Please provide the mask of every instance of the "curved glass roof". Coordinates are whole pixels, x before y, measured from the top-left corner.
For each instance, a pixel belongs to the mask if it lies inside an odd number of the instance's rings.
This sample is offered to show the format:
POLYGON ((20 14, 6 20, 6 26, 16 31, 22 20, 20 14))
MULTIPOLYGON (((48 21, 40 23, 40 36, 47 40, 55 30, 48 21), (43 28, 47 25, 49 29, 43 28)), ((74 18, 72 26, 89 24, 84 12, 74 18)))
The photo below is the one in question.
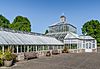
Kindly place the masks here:
POLYGON ((52 37, 43 36, 31 35, 27 34, 15 33, 3 31, 0 31, 0 45, 62 45, 64 44, 60 41, 52 37))

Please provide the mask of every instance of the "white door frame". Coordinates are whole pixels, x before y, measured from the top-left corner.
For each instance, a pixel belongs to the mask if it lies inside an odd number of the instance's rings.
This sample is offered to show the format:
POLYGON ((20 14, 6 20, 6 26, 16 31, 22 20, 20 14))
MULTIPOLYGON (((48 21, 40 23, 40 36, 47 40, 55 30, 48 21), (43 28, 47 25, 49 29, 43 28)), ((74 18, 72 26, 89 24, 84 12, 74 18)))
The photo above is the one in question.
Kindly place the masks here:
POLYGON ((92 43, 91 42, 86 42, 85 47, 85 52, 92 52, 92 43), (91 45, 89 44, 91 43, 91 45))

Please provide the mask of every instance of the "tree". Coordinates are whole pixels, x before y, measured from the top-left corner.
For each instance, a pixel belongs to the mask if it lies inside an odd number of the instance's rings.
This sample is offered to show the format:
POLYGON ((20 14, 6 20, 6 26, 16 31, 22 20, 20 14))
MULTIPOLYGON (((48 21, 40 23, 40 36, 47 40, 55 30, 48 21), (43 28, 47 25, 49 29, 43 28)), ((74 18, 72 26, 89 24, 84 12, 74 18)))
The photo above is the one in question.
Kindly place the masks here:
POLYGON ((11 29, 22 31, 30 32, 31 30, 31 26, 30 22, 27 17, 19 16, 17 16, 14 20, 10 26, 11 29))
POLYGON ((0 27, 7 28, 9 28, 10 21, 4 17, 5 16, 0 15, 0 27))
POLYGON ((48 30, 46 30, 45 33, 46 35, 48 32, 48 30))
POLYGON ((100 22, 97 20, 92 20, 87 22, 83 25, 82 30, 82 34, 85 35, 89 35, 96 39, 98 44, 99 42, 100 44, 100 22))

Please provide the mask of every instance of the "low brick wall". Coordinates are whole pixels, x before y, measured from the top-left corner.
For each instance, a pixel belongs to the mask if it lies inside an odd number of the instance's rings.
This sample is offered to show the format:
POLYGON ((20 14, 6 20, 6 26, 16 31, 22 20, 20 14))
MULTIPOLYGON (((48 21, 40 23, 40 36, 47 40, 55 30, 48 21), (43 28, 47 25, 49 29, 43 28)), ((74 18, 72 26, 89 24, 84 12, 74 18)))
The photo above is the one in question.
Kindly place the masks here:
MULTIPOLYGON (((43 50, 45 51, 37 51, 36 54, 37 52, 37 57, 46 56, 47 52, 50 51, 50 52, 52 56, 52 50, 43 50)), ((15 54, 17 55, 17 60, 24 60, 25 58, 25 53, 24 52, 22 53, 15 54)), ((62 49, 58 49, 58 53, 62 53, 62 49)), ((27 51, 26 53, 28 53, 27 51)), ((29 51, 29 53, 30 53, 30 52, 29 51)))
POLYGON ((20 53, 16 54, 17 56, 17 58, 16 59, 20 61, 20 60, 24 60, 25 56, 24 58, 24 53, 20 53))
MULTIPOLYGON (((72 53, 85 53, 85 49, 69 49, 69 52, 72 53)), ((97 49, 92 49, 92 52, 100 52, 100 47, 97 49)))
MULTIPOLYGON (((37 51, 38 55, 38 57, 45 56, 46 56, 47 51, 51 51, 50 52, 52 56, 52 50, 45 50, 43 51, 37 51)), ((61 53, 62 53, 62 49, 58 49, 58 52, 61 53)))
POLYGON ((68 49, 69 53, 77 53, 79 51, 76 49, 69 49, 69 51, 68 49))
POLYGON ((97 53, 98 51, 100 54, 100 47, 98 47, 97 49, 97 53))

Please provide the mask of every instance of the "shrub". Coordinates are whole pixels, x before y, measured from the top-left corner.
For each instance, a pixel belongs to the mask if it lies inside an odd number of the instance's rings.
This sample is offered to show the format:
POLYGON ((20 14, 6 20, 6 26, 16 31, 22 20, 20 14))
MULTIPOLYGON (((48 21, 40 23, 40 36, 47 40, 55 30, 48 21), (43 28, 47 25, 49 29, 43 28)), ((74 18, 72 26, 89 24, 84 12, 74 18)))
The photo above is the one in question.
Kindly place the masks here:
POLYGON ((0 59, 0 66, 2 66, 4 62, 2 61, 4 60, 0 59))
POLYGON ((6 51, 4 54, 4 60, 11 61, 9 60, 13 60, 13 59, 12 55, 10 51, 6 51))
POLYGON ((0 59, 3 59, 4 57, 4 55, 2 51, 0 49, 0 59))
POLYGON ((62 53, 68 53, 68 50, 66 46, 65 46, 63 50, 62 49, 62 53))
POLYGON ((50 51, 47 51, 46 56, 51 56, 51 55, 50 51))
POLYGON ((4 65, 3 64, 3 60, 4 56, 2 51, 0 49, 0 66, 4 65))
POLYGON ((12 54, 12 58, 14 63, 18 60, 16 60, 17 55, 16 54, 12 54))

